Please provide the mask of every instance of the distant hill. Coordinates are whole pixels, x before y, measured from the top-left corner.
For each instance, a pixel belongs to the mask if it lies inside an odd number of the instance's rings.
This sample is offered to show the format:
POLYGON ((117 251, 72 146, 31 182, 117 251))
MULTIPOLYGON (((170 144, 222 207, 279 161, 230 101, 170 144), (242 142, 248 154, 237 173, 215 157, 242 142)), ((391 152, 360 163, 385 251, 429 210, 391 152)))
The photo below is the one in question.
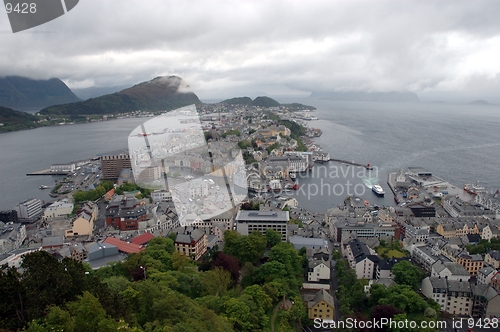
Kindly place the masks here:
POLYGON ((476 101, 469 102, 468 105, 491 105, 490 103, 484 100, 474 100, 476 101))
POLYGON ((331 100, 348 101, 378 101, 401 102, 418 102, 420 101, 418 97, 415 93, 411 92, 375 92, 353 91, 323 91, 321 92, 313 92, 310 96, 310 98, 331 100))
POLYGON ((252 102, 252 106, 267 107, 276 107, 281 105, 280 103, 273 99, 269 97, 263 96, 262 96, 255 98, 252 102))
POLYGON ((229 105, 243 105, 265 107, 270 107, 283 106, 293 111, 302 110, 315 110, 316 108, 312 106, 309 106, 298 103, 282 104, 271 98, 267 97, 258 97, 253 100, 249 97, 237 97, 229 99, 220 102, 229 105))
POLYGON ((292 103, 290 104, 280 104, 283 106, 288 108, 288 109, 293 111, 298 110, 316 110, 316 107, 305 105, 298 103, 292 103))
POLYGON ((37 120, 39 120, 39 117, 29 113, 18 111, 13 110, 13 109, 0 106, 0 132, 12 131, 16 130, 33 128, 37 127, 37 120))
POLYGON ((124 113, 138 110, 155 112, 169 110, 193 104, 201 104, 201 102, 195 94, 191 92, 183 92, 187 87, 181 78, 174 76, 168 77, 158 77, 150 81, 144 82, 119 92, 75 103, 48 107, 40 111, 41 114, 64 115, 75 115, 108 114, 124 113))
POLYGON ((93 87, 78 89, 73 88, 72 90, 74 94, 78 97, 83 100, 86 100, 92 98, 96 98, 101 96, 118 92, 130 87, 130 85, 119 85, 121 86, 101 87, 93 87))
POLYGON ((7 76, 0 79, 0 105, 18 110, 33 109, 40 109, 48 106, 67 103, 81 101, 60 79, 54 78, 47 80, 35 80, 28 78, 16 76, 7 76))
POLYGON ((253 100, 249 97, 236 97, 234 98, 228 99, 221 102, 222 103, 228 104, 231 105, 252 105, 253 100))

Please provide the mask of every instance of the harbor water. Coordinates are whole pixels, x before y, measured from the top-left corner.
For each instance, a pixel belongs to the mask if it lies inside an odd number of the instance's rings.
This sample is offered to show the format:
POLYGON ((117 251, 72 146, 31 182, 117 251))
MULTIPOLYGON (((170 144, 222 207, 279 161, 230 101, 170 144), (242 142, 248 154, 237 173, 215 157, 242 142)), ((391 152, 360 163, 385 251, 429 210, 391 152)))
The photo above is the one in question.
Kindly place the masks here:
MULTIPOLYGON (((500 105, 468 105, 420 103, 356 102, 329 101, 293 98, 293 101, 318 107, 314 114, 319 120, 308 121, 308 126, 320 128, 324 135, 314 139, 332 158, 373 165, 374 169, 369 171, 361 167, 332 162, 317 165, 310 173, 297 176, 300 186, 299 191, 284 193, 298 199, 300 205, 310 210, 323 213, 327 208, 341 204, 347 195, 355 194, 369 201, 371 205, 387 206, 395 205, 387 181, 387 173, 409 166, 420 166, 458 186, 479 181, 481 185, 492 191, 500 188, 499 166, 500 158, 500 105), (380 184, 386 192, 385 197, 378 197, 371 190, 372 184, 380 184)), ((31 130, 0 134, 0 210, 11 209, 18 203, 30 197, 36 197, 46 201, 50 200, 49 190, 38 190, 41 185, 53 186, 56 176, 26 176, 26 173, 49 168, 52 164, 91 158, 103 153, 126 148, 128 134, 148 118, 130 118, 110 121, 39 128, 31 130)), ((290 100, 278 100, 285 103, 290 100)))

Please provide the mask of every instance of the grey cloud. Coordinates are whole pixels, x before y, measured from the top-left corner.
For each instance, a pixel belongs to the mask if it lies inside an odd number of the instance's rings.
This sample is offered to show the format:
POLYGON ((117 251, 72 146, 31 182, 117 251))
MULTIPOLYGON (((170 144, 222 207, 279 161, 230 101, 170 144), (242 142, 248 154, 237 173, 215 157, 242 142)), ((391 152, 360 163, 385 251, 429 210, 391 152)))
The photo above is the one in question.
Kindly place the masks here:
POLYGON ((150 79, 157 75, 176 74, 186 77, 194 90, 215 98, 216 91, 242 91, 260 87, 279 87, 305 93, 316 90, 366 89, 375 91, 409 90, 424 94, 454 91, 461 93, 465 88, 480 94, 491 90, 490 86, 496 86, 499 69, 491 59, 485 67, 493 72, 485 75, 483 65, 464 70, 464 62, 472 54, 493 52, 491 40, 500 37, 499 3, 495 1, 295 1, 108 1, 86 0, 62 17, 44 25, 19 34, 4 33, 10 29, 6 20, 0 22, 0 57, 0 75, 20 75, 38 78, 58 77, 72 85, 93 84, 104 86, 131 84, 150 79), (473 86, 462 82, 474 82, 473 86))

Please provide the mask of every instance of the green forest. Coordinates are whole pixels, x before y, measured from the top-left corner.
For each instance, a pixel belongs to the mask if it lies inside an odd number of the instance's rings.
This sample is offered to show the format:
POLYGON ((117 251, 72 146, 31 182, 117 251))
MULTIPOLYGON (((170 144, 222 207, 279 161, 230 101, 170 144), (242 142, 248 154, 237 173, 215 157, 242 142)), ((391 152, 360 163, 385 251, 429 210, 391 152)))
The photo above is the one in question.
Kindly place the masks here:
POLYGON ((268 230, 265 236, 258 231, 244 237, 233 231, 226 231, 224 250, 211 249, 200 262, 195 262, 175 251, 173 237, 153 239, 143 252, 126 256, 123 262, 117 262, 94 271, 88 264, 67 258, 60 261, 45 251, 39 251, 26 255, 21 266, 22 274, 14 268, 2 267, 0 275, 0 291, 3 296, 0 306, 0 326, 7 330, 44 331, 187 331, 270 331, 272 311, 283 298, 293 299, 295 304, 288 310, 281 313, 274 331, 291 331, 308 322, 306 312, 299 295, 299 290, 307 263, 304 251, 296 251, 291 244, 282 242, 280 233, 268 230))

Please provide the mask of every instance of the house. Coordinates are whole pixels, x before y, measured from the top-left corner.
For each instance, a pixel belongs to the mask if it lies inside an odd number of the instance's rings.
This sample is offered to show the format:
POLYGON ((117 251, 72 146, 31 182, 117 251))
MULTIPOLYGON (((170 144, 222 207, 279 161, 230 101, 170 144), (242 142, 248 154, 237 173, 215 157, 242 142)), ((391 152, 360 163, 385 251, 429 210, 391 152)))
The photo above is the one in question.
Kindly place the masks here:
POLYGON ((496 269, 499 269, 500 267, 500 251, 496 250, 490 250, 486 253, 485 258, 485 262, 491 266, 496 269))
POLYGON ((108 202, 114 197, 115 193, 115 189, 113 188, 111 189, 107 192, 106 192, 104 196, 104 200, 108 202))
POLYGON ((42 238, 42 249, 46 250, 49 249, 62 248, 64 243, 64 237, 62 236, 49 236, 51 237, 46 237, 42 238))
POLYGON ((325 280, 330 280, 330 267, 322 260, 311 259, 308 263, 308 281, 318 281, 322 279, 325 280))
POLYGON ((484 261, 481 255, 477 254, 475 255, 471 255, 467 253, 463 252, 457 259, 457 263, 461 264, 472 276, 476 276, 480 268, 481 269, 484 265, 484 261))
POLYGON ((473 297, 471 286, 467 280, 450 280, 446 278, 438 277, 427 277, 422 282, 422 292, 426 297, 434 300, 440 304, 442 311, 455 315, 470 315, 472 311, 473 297))
POLYGON ((431 270, 431 277, 439 277, 444 278, 450 280, 464 280, 468 281, 470 277, 470 273, 460 264, 451 262, 447 262, 443 263, 439 260, 432 265, 431 270))
POLYGON ((80 243, 78 243, 71 247, 70 252, 71 258, 80 261, 82 261, 88 258, 88 253, 85 247, 80 243))
POLYGON ((94 226, 94 223, 92 219, 88 220, 82 217, 79 217, 73 221, 72 229, 70 230, 66 230, 65 232, 65 236, 68 237, 75 236, 92 235, 93 230, 94 226))
POLYGON ((189 257, 194 260, 198 260, 204 255, 207 250, 208 244, 207 239, 207 235, 202 231, 198 229, 192 229, 187 227, 183 227, 180 232, 177 232, 174 244, 177 251, 189 257))
POLYGON ((484 284, 478 284, 476 285, 472 284, 471 287, 473 295, 472 317, 486 319, 484 318, 499 317, 500 315, 500 295, 495 289, 488 285, 484 284))
POLYGON ((307 302, 308 313, 308 317, 312 320, 318 318, 324 320, 333 320, 335 316, 334 311, 334 300, 332 296, 326 290, 322 289, 317 292, 312 300, 307 302))
POLYGON ((51 220, 61 218, 65 218, 72 213, 74 205, 72 201, 69 199, 64 199, 60 200, 53 203, 45 209, 42 219, 45 220, 51 220))
POLYGON ((131 242, 134 244, 141 245, 141 246, 145 245, 151 241, 154 237, 155 236, 150 233, 146 232, 132 239, 131 242))
POLYGON ((465 245, 476 245, 480 243, 481 237, 479 234, 466 234, 462 239, 462 243, 465 245))
POLYGON ((491 282, 491 286, 498 292, 500 292, 500 272, 498 272, 492 277, 491 282))
POLYGON ((394 265, 402 261, 407 261, 410 259, 406 258, 387 258, 389 259, 381 260, 379 261, 376 267, 375 276, 376 279, 393 279, 394 275, 392 273, 392 269, 394 265))
POLYGON ((147 220, 147 213, 145 204, 134 197, 119 196, 110 202, 106 210, 106 225, 110 225, 122 231, 137 230, 139 222, 147 220))
POLYGON ((492 279, 497 272, 494 268, 490 266, 486 266, 478 270, 477 278, 477 282, 481 284, 490 284, 492 279))
POLYGON ((370 280, 375 278, 376 271, 376 267, 381 259, 376 255, 371 255, 363 256, 365 255, 356 257, 355 272, 356 270, 357 279, 366 279, 370 280))
POLYGON ((141 246, 140 245, 128 242, 112 237, 107 237, 102 243, 106 245, 112 245, 118 248, 118 251, 127 254, 137 253, 143 250, 145 250, 145 247, 141 246))

